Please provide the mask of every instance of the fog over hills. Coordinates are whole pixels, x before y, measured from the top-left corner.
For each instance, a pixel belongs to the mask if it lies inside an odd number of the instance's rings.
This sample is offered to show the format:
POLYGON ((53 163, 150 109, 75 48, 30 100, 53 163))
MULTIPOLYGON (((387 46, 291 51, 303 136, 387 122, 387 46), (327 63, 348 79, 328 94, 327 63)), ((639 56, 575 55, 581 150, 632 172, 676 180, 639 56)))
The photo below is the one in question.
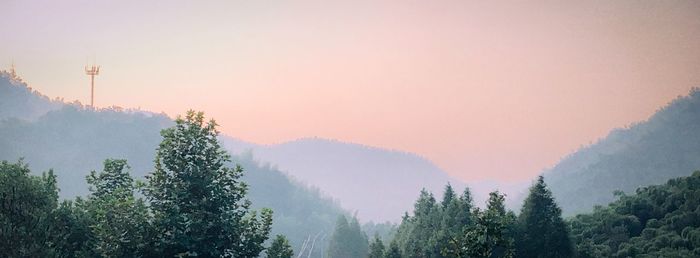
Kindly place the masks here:
POLYGON ((17 75, 14 70, 8 71, 0 71, 0 97, 2 97, 2 101, 0 101, 0 120, 12 117, 21 117, 28 120, 35 119, 49 111, 58 109, 62 107, 64 103, 59 100, 52 100, 48 97, 34 90, 26 85, 17 75))
POLYGON ((700 169, 700 90, 696 87, 686 96, 679 97, 658 111, 646 121, 634 124, 625 128, 612 130, 608 136, 565 157, 554 167, 544 172, 545 178, 566 216, 591 210, 594 205, 603 205, 614 200, 613 192, 617 190, 632 193, 637 187, 663 183, 669 179, 689 175, 694 171, 700 169))
MULTIPOLYGON (((7 108, 0 119, 0 160, 16 161, 22 157, 36 175, 52 168, 58 177, 61 198, 70 198, 87 195, 88 190, 85 178, 91 170, 102 171, 102 162, 109 157, 127 159, 134 177, 140 180, 153 170, 155 150, 161 140, 160 130, 172 125, 173 121, 168 116, 137 110, 124 110, 119 108, 91 109, 76 103, 69 104, 58 101, 52 101, 37 92, 32 91, 23 83, 6 72, 0 71, 0 102, 0 106, 7 108)), ((324 237, 331 233, 337 216, 347 213, 339 205, 316 189, 299 183, 272 167, 258 164, 248 156, 234 156, 232 161, 245 167, 243 180, 249 185, 248 197, 256 209, 266 207, 274 209, 273 234, 285 234, 295 249, 299 250, 306 239, 317 235, 324 237)), ((315 258, 326 251, 323 242, 312 251, 315 258)))
POLYGON ((367 221, 398 221, 405 211, 411 211, 417 195, 423 187, 439 197, 448 182, 461 191, 465 184, 451 177, 427 159, 410 153, 384 149, 357 144, 317 138, 305 138, 280 144, 263 146, 225 138, 224 143, 233 153, 251 152, 256 159, 273 164, 294 177, 317 187, 340 201, 344 208, 358 212, 358 218, 367 221))

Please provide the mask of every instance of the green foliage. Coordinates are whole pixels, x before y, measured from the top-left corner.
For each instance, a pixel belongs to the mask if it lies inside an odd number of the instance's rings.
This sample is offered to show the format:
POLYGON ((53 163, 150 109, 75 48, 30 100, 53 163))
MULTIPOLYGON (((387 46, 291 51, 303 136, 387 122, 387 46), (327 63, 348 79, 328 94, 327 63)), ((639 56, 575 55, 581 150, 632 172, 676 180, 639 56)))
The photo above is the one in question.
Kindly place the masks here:
POLYGON ((382 241, 379 236, 380 235, 375 235, 375 236, 371 243, 370 242, 369 251, 369 258, 380 258, 384 257, 385 249, 385 247, 382 241))
POLYGON ((131 257, 144 256, 151 250, 149 237, 152 233, 148 208, 142 199, 134 196, 137 186, 133 179, 129 174, 126 160, 117 160, 109 159, 104 161, 104 171, 99 173, 92 171, 87 180, 92 193, 89 197, 86 207, 92 223, 90 227, 94 241, 93 246, 95 251, 105 257, 131 257))
POLYGON ((226 166, 230 158, 219 144, 216 123, 212 120, 205 123, 203 113, 189 111, 184 119, 178 118, 175 126, 162 131, 163 140, 157 150, 155 170, 148 178, 150 184, 145 192, 152 208, 157 239, 155 245, 156 250, 166 256, 200 256, 217 257, 222 256, 245 257, 255 257, 264 249, 262 245, 271 230, 272 211, 264 208, 258 217, 256 212, 250 210, 250 201, 244 199, 248 186, 240 180, 243 172, 241 167, 230 168, 226 166))
POLYGON ((542 176, 540 176, 535 184, 530 188, 530 192, 524 203, 518 219, 518 245, 517 252, 519 257, 573 257, 573 246, 570 240, 567 226, 561 216, 561 211, 555 202, 551 192, 547 187, 542 176))
POLYGON ((270 247, 266 250, 266 254, 268 258, 291 258, 293 255, 293 251, 291 246, 286 238, 282 235, 277 235, 273 241, 270 247))
MULTIPOLYGON (((176 126, 163 131, 163 142, 158 150, 155 172, 151 176, 145 192, 151 201, 149 206, 135 194, 145 185, 131 178, 126 160, 112 159, 105 160, 103 172, 92 171, 86 178, 90 192, 87 199, 78 198, 58 204, 58 191, 52 170, 40 177, 31 175, 28 166, 20 161, 14 165, 3 160, 0 167, 0 255, 6 257, 169 257, 177 256, 232 257, 255 257, 259 255, 271 229, 272 211, 264 208, 260 214, 249 209, 251 203, 245 199, 246 185, 240 180, 242 168, 231 169, 225 166, 229 158, 219 145, 214 121, 204 124, 202 113, 189 112, 186 119, 178 119, 176 126)), ((287 239, 279 236, 273 247, 281 257, 291 257, 291 250, 287 239)))
MULTIPOLYGON (((155 150, 161 141, 160 131, 175 124, 168 116, 136 110, 123 110, 112 108, 95 110, 67 104, 60 109, 46 113, 35 120, 24 120, 12 118, 4 120, 0 119, 0 160, 16 160, 23 156, 31 165, 32 171, 48 171, 51 167, 57 176, 60 198, 69 199, 90 194, 89 187, 85 179, 89 171, 102 168, 105 157, 119 157, 129 160, 130 173, 135 180, 141 180, 154 169, 155 150)), ((227 165, 240 164, 246 169, 241 180, 248 184, 247 196, 252 202, 252 208, 258 210, 268 206, 275 211, 273 215, 274 223, 271 234, 284 234, 292 246, 298 250, 308 235, 314 235, 320 232, 332 232, 337 216, 345 213, 338 204, 315 189, 295 181, 273 166, 258 163, 251 155, 240 155, 227 165)), ((314 249, 314 257, 321 256, 327 248, 325 242, 314 249)), ((6 102, 6 96, 0 93, 0 107, 6 102)), ((3 83, 0 77, 0 92, 3 83)))
MULTIPOLYGON (((424 190, 420 194, 414 209, 413 216, 404 215, 392 244, 396 244, 399 253, 406 257, 513 257, 514 240, 515 216, 512 212, 507 212, 504 205, 504 196, 497 192, 491 193, 487 205, 487 209, 483 211, 473 206, 471 192, 467 188, 459 198, 455 193, 453 188, 448 184, 445 189, 441 203, 437 203, 432 194, 424 190)), ((391 245, 387 254, 394 252, 391 245)))
POLYGON ((392 241, 389 246, 385 253, 384 258, 402 258, 398 243, 396 241, 392 241))
POLYGON ((313 249, 311 248, 302 249, 304 241, 310 236, 314 236, 320 232, 332 232, 338 216, 346 213, 335 202, 323 196, 319 190, 308 188, 294 181, 276 169, 268 165, 261 165, 254 161, 253 157, 249 155, 236 156, 234 161, 247 169, 242 179, 250 185, 248 193, 253 208, 274 207, 274 224, 270 235, 282 234, 286 236, 294 249, 306 256, 311 252, 311 257, 320 257, 325 255, 327 247, 327 241, 317 242, 313 249))
POLYGON ((51 240, 54 211, 58 205, 58 190, 56 186, 56 178, 52 171, 40 176, 31 176, 28 166, 21 161, 14 163, 9 163, 3 160, 0 164, 0 224, 0 256, 7 257, 44 257, 52 255, 51 240))
POLYGON ((504 195, 496 191, 491 193, 487 202, 487 209, 483 211, 477 208, 474 213, 476 218, 476 222, 474 226, 467 229, 462 241, 457 243, 456 250, 451 251, 458 257, 514 257, 514 241, 512 231, 515 221, 515 215, 511 212, 507 212, 504 205, 505 199, 504 195))
POLYGON ((578 215, 569 222, 571 229, 573 240, 576 245, 579 257, 696 257, 700 255, 700 172, 695 172, 691 177, 672 179, 663 185, 638 188, 635 195, 621 195, 618 200, 605 207, 597 207, 593 213, 578 215))
POLYGON ((355 217, 352 217, 349 222, 345 216, 341 215, 337 221, 336 226, 329 243, 328 253, 328 257, 333 258, 342 258, 365 257, 368 255, 368 238, 360 228, 359 223, 355 217))
POLYGON ((94 247, 94 235, 91 229, 93 222, 92 218, 86 208, 87 204, 83 199, 78 197, 75 201, 63 201, 54 212, 51 234, 51 242, 56 257, 99 257, 99 255, 94 247))

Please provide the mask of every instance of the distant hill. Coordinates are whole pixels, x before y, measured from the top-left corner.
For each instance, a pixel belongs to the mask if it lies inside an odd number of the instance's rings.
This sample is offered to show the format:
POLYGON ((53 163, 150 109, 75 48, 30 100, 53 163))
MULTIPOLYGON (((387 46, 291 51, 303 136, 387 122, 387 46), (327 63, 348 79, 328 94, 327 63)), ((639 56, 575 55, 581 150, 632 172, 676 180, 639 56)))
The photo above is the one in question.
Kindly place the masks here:
MULTIPOLYGON (((86 176, 92 170, 101 170, 104 158, 124 158, 128 160, 132 175, 142 178, 153 169, 155 150, 161 140, 160 130, 173 124, 172 120, 165 115, 135 110, 125 110, 114 108, 94 110, 83 107, 78 104, 68 104, 58 101, 52 101, 37 92, 29 90, 25 83, 0 75, 0 93, 16 92, 10 95, 0 94, 0 106, 7 107, 18 112, 4 112, 5 116, 0 120, 0 160, 15 161, 22 157, 37 174, 53 168, 58 177, 61 198, 69 198, 87 194, 86 176), (28 113, 21 110, 33 110, 28 113)), ((278 170, 269 166, 260 165, 249 156, 234 156, 234 161, 244 167, 244 179, 249 185, 248 197, 256 208, 267 207, 274 209, 273 234, 286 234, 296 251, 300 249, 304 241, 317 235, 322 236, 330 234, 339 214, 346 214, 337 203, 324 196, 317 190, 296 182, 278 170)), ((319 257, 325 247, 323 243, 317 245, 312 256, 319 257)))
POLYGON ((448 176, 445 172, 426 159, 411 153, 390 150, 356 144, 317 138, 306 138, 275 145, 262 146, 235 140, 225 140, 224 143, 230 150, 241 153, 249 150, 256 159, 273 164, 283 171, 302 181, 318 187, 324 192, 339 200, 344 208, 358 212, 358 218, 367 221, 396 221, 404 212, 413 210, 413 199, 417 198, 416 194, 423 188, 436 193, 442 193, 444 187, 448 182, 459 188, 464 188, 464 183, 448 176))
POLYGON ((632 192, 639 187, 662 183, 671 178, 690 175, 690 172, 700 168, 700 90, 695 88, 687 96, 679 97, 658 111, 646 121, 632 125, 627 128, 614 130, 606 137, 594 144, 583 148, 566 157, 553 168, 544 172, 546 180, 566 215, 590 211, 594 205, 603 205, 614 200, 613 192, 617 190, 628 192, 632 192))
POLYGON ((3 99, 0 102, 0 120, 12 117, 20 117, 29 120, 35 119, 49 111, 58 109, 63 106, 63 102, 59 100, 52 100, 46 96, 30 88, 16 75, 14 71, 0 71, 0 97, 3 99))

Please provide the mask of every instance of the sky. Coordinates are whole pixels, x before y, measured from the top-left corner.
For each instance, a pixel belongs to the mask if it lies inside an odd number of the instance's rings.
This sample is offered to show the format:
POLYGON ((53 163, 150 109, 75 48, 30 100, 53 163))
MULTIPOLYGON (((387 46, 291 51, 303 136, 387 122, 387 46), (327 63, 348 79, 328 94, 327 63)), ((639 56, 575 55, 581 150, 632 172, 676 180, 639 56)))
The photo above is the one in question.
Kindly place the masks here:
POLYGON ((700 83, 700 1, 347 1, 50 1, 0 0, 0 67, 7 68, 14 62, 18 72, 32 87, 49 96, 89 103, 89 80, 82 67, 95 62, 103 67, 96 79, 95 105, 139 108, 175 116, 189 109, 201 110, 218 121, 222 133, 259 144, 274 144, 305 137, 321 137, 416 153, 430 160, 453 176, 467 181, 480 180, 518 181, 528 180, 583 145, 591 144, 612 130, 646 119, 658 109, 700 83))

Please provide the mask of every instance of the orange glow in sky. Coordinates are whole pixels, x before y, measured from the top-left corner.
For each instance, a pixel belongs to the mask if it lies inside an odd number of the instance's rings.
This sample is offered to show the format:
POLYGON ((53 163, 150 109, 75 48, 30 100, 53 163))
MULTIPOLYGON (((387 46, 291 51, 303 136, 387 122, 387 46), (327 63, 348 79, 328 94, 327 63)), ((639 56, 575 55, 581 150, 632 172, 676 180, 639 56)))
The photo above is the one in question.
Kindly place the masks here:
POLYGON ((218 120, 224 133, 254 143, 273 144, 304 137, 317 136, 412 152, 428 158, 454 176, 466 180, 492 179, 509 181, 529 179, 565 155, 606 135, 609 130, 648 118, 654 111, 700 83, 700 1, 553 1, 502 3, 487 1, 273 1, 31 1, 6 0, 1 2, 0 29, 0 65, 7 67, 13 59, 21 76, 34 88, 50 96, 89 103, 89 80, 83 73, 83 65, 94 60, 103 67, 96 81, 96 106, 136 107, 175 116, 189 109, 201 110, 218 120))

